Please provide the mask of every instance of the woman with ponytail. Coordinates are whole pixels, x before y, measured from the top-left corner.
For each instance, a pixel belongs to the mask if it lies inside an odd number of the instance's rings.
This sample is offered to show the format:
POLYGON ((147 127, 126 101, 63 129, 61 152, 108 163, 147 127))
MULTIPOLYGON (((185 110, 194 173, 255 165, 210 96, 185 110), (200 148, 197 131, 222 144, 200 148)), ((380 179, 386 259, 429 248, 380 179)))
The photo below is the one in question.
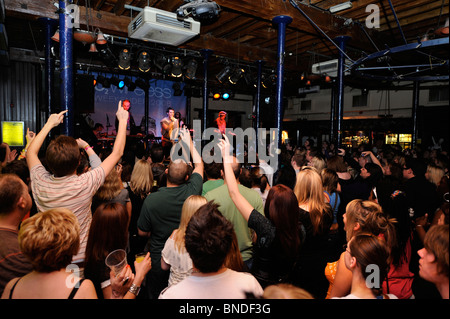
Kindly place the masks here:
POLYGON ((349 242, 346 250, 344 253, 344 260, 346 269, 352 273, 350 293, 343 297, 335 297, 332 299, 398 299, 395 295, 391 294, 386 295, 382 293, 382 281, 387 275, 389 267, 389 250, 383 239, 372 234, 356 234, 349 242))
MULTIPOLYGON (((346 212, 343 217, 344 219, 344 227, 346 234, 347 243, 356 235, 362 233, 368 233, 378 237, 385 242, 389 253, 388 263, 392 263, 391 248, 396 245, 396 231, 395 226, 396 220, 387 218, 383 212, 381 206, 373 201, 356 199, 350 202, 346 208, 346 212)), ((343 252, 340 258, 335 265, 335 274, 327 275, 330 285, 327 298, 346 296, 350 292, 352 279, 352 273, 345 265, 345 252, 343 252)), ((326 271, 331 267, 327 265, 326 271)))

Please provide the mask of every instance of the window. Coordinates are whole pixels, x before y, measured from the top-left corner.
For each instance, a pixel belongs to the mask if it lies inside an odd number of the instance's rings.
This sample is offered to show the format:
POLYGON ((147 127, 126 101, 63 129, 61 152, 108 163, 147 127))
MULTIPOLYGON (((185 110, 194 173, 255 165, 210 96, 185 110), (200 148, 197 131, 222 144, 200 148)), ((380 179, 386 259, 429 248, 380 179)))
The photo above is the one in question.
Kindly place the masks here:
POLYGON ((367 99, 368 95, 367 94, 363 94, 361 95, 357 95, 353 96, 353 102, 352 106, 355 107, 363 107, 367 106, 367 99))
POLYGON ((300 110, 303 111, 311 110, 311 100, 303 100, 302 102, 301 100, 300 110))
POLYGON ((430 88, 429 93, 429 102, 434 102, 449 101, 449 87, 437 87, 435 88, 430 88))

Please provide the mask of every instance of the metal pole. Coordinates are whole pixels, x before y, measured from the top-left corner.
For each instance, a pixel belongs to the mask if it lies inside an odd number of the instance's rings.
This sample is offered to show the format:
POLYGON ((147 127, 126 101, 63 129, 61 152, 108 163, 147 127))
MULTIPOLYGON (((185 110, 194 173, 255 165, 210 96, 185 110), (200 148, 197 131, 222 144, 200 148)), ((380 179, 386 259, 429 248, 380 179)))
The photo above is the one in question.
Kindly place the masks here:
POLYGON ((260 125, 260 113, 261 93, 261 88, 262 70, 262 66, 265 62, 261 60, 257 60, 257 67, 256 92, 256 101, 255 105, 256 111, 256 123, 255 127, 256 133, 256 145, 258 145, 258 140, 259 136, 258 132, 260 125))
POLYGON ((344 68, 345 58, 344 54, 346 42, 351 38, 347 36, 340 36, 335 39, 340 48, 339 53, 338 66, 337 89, 337 128, 336 126, 337 132, 337 147, 340 148, 342 147, 342 124, 343 118, 344 84, 344 68))
MULTIPOLYGON (((52 56, 51 51, 52 42, 51 38, 55 30, 55 26, 59 23, 57 21, 52 19, 46 18, 39 18, 40 22, 45 26, 45 84, 45 90, 46 94, 45 98, 47 110, 47 119, 53 112, 53 94, 54 74, 55 60, 52 56)), ((49 137, 51 137, 51 133, 50 131, 49 137)))
POLYGON ((201 52, 204 58, 203 63, 204 69, 203 94, 203 131, 208 127, 207 118, 207 114, 209 98, 208 79, 208 66, 209 58, 213 51, 208 49, 202 49, 201 52))
POLYGON ((285 48, 286 28, 287 24, 292 23, 292 18, 289 16, 280 15, 272 19, 273 22, 278 25, 278 35, 277 58, 277 78, 276 93, 277 115, 277 133, 278 147, 281 147, 282 133, 283 99, 283 88, 284 68, 285 48))
POLYGON ((330 142, 335 143, 336 146, 335 140, 336 136, 335 131, 336 117, 335 112, 336 114, 336 85, 333 80, 331 91, 331 106, 330 125, 330 142))
POLYGON ((60 39, 60 57, 61 63, 60 67, 61 87, 61 110, 68 110, 63 124, 61 128, 61 134, 69 136, 73 136, 74 124, 74 112, 73 107, 74 103, 73 86, 73 58, 72 54, 73 48, 73 31, 72 18, 66 10, 66 1, 59 0, 59 17, 60 39))
POLYGON ((416 145, 417 139, 417 112, 419 104, 420 82, 418 81, 414 81, 413 94, 413 103, 412 114, 413 124, 412 141, 411 150, 412 148, 413 150, 416 145))

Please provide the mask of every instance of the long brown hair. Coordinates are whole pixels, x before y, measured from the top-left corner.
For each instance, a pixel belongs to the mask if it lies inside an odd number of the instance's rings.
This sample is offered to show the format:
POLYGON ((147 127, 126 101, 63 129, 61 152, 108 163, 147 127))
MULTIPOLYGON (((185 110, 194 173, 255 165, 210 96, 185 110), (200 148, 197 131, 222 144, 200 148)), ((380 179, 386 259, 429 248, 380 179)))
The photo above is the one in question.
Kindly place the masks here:
POLYGON ((93 216, 89 232, 85 255, 86 265, 85 271, 88 272, 92 270, 91 268, 96 262, 104 260, 111 251, 118 249, 125 249, 128 241, 128 214, 124 205, 117 203, 102 203, 96 210, 93 216))
POLYGON ((297 256, 301 242, 300 233, 298 227, 298 204, 297 199, 292 189, 284 185, 280 184, 271 188, 267 197, 264 212, 265 216, 273 223, 277 230, 276 235, 285 253, 293 257, 297 256))

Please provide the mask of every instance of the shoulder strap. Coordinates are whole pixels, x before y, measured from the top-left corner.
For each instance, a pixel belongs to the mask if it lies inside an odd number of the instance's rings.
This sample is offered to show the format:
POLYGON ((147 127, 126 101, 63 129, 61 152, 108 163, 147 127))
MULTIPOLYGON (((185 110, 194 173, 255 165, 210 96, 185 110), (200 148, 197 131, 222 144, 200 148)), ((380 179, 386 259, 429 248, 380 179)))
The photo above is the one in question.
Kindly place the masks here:
POLYGON ((80 281, 76 283, 70 294, 68 298, 69 299, 73 299, 78 290, 82 283, 85 279, 80 279, 80 281))
POLYGON ((17 284, 20 280, 22 277, 20 277, 14 284, 10 291, 9 298, 10 299, 12 299, 12 295, 15 288, 17 284))

